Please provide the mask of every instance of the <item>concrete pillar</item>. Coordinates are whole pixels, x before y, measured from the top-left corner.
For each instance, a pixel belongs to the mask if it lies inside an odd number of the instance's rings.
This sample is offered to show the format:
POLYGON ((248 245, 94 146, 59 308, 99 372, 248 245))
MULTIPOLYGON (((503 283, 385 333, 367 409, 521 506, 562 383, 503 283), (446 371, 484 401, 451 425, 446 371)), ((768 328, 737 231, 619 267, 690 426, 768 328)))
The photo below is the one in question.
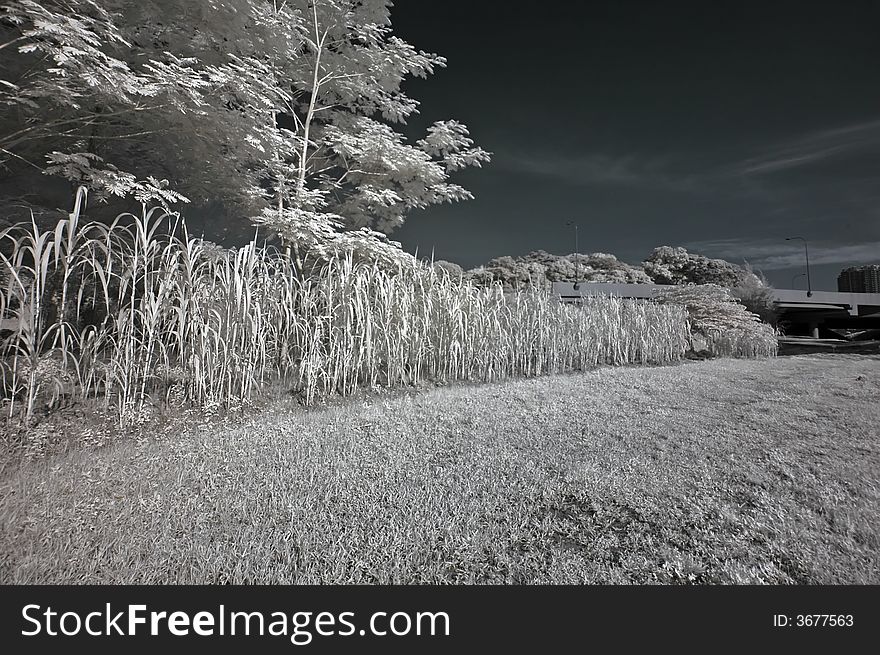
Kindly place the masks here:
POLYGON ((817 323, 810 323, 809 327, 812 338, 817 339, 819 338, 819 327, 817 323))

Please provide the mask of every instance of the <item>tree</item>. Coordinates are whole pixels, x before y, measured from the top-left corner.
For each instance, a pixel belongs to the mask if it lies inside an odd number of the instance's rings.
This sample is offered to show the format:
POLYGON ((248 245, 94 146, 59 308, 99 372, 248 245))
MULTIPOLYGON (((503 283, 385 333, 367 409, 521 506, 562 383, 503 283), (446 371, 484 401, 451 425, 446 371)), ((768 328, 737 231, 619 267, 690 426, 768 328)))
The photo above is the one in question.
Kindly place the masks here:
POLYGON ((750 265, 746 262, 745 270, 752 275, 744 276, 742 280, 730 289, 731 295, 750 312, 760 317, 763 322, 775 327, 779 318, 778 311, 778 304, 773 293, 773 289, 762 274, 755 274, 750 265))
POLYGON ((650 279, 641 268, 632 266, 617 259, 615 255, 597 252, 589 254, 569 254, 565 259, 571 263, 571 268, 575 270, 570 278, 563 281, 574 281, 579 274, 581 281, 603 283, 650 283, 650 279), (579 266, 574 266, 576 260, 579 266))
POLYGON ((437 260, 433 262, 433 266, 436 270, 441 271, 448 275, 454 279, 462 279, 464 275, 464 272, 461 266, 453 262, 445 260, 437 260))
POLYGON ((715 284, 688 284, 662 290, 656 294, 656 301, 662 304, 678 304, 686 307, 691 331, 691 351, 700 356, 723 356, 742 357, 771 356, 777 353, 777 334, 773 327, 762 322, 759 316, 747 310, 731 293, 729 289, 715 284))
POLYGON ((687 284, 714 284, 726 287, 735 287, 743 284, 760 285, 762 281, 748 269, 721 259, 712 259, 692 253, 681 247, 662 246, 654 249, 652 253, 643 263, 643 268, 655 283, 676 285, 687 284))
POLYGON ((642 283, 651 283, 650 278, 639 268, 631 266, 606 253, 555 255, 539 249, 521 257, 504 256, 493 259, 485 266, 470 272, 477 283, 484 280, 501 281, 506 288, 517 289, 527 286, 547 288, 550 282, 574 282, 579 275, 579 281, 590 282, 642 283))
POLYGON ((393 128, 417 111, 418 103, 400 90, 406 76, 427 76, 446 63, 442 57, 420 51, 391 33, 390 0, 214 0, 205 3, 182 0, 13 0, 1 5, 3 77, 0 81, 0 166, 17 187, 47 174, 89 187, 101 200, 116 196, 167 204, 215 200, 269 228, 291 244, 318 256, 377 243, 394 246, 377 238, 399 226, 413 209, 472 197, 448 178, 455 170, 489 161, 489 154, 474 145, 465 126, 452 120, 435 123, 424 138, 411 145, 393 128))

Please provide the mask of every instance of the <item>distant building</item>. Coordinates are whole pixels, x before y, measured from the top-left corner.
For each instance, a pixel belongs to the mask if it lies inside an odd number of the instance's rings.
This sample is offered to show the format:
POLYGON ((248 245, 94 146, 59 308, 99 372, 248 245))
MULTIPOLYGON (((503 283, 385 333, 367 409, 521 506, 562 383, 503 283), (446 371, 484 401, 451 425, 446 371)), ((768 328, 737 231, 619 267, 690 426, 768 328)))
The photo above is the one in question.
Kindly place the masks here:
POLYGON ((880 264, 866 265, 846 268, 838 275, 838 292, 864 293, 880 293, 880 264))

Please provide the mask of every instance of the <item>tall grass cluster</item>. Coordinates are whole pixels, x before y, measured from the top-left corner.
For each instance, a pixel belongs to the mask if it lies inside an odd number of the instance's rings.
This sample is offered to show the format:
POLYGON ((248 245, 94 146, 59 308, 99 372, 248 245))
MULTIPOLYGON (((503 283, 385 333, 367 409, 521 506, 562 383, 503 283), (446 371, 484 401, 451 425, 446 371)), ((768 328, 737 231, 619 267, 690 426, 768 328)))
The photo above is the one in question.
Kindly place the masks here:
POLYGON ((265 382, 281 380, 295 388, 309 404, 327 393, 350 394, 360 387, 406 385, 422 380, 487 380, 585 369, 599 364, 662 363, 682 358, 688 344, 688 325, 683 307, 614 299, 595 300, 585 307, 565 306, 538 292, 506 295, 499 286, 480 289, 415 260, 392 269, 342 259, 329 263, 318 276, 300 276, 286 253, 254 242, 233 251, 191 236, 180 218, 153 209, 140 216, 125 213, 110 224, 81 222, 82 193, 73 212, 50 231, 42 231, 35 223, 15 225, 0 232, 0 365, 7 415, 30 419, 40 404, 56 405, 63 400, 100 399, 124 421, 139 414, 147 403, 235 403, 252 397, 265 382))

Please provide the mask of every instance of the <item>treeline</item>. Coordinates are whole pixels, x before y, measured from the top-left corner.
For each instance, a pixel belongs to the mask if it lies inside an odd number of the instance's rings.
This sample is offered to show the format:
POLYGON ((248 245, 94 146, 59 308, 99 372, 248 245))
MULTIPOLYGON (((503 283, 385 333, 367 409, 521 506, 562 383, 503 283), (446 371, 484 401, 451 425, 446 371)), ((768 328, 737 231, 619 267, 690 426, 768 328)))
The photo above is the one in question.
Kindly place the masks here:
POLYGON ((501 283, 506 290, 521 290, 529 288, 548 289, 552 282, 577 282, 679 285, 715 285, 726 289, 750 311, 760 316, 764 322, 775 323, 775 314, 770 286, 762 275, 755 273, 747 264, 743 266, 721 259, 707 257, 689 252, 683 247, 660 246, 655 249, 640 265, 631 265, 608 253, 586 253, 558 255, 538 250, 523 256, 503 256, 492 259, 485 265, 466 270, 457 264, 442 260, 435 262, 436 266, 481 286, 501 283))
POLYGON ((438 260, 435 265, 457 275, 461 275, 478 283, 500 282, 505 286, 513 289, 528 286, 539 286, 552 282, 590 282, 675 285, 690 284, 715 284, 729 288, 745 285, 768 286, 765 279, 752 271, 748 265, 741 266, 722 259, 714 259, 688 252, 684 247, 661 246, 654 249, 650 256, 639 265, 631 265, 608 253, 586 253, 559 255, 540 250, 521 256, 505 256, 494 258, 484 265, 467 270, 452 262, 438 260))

